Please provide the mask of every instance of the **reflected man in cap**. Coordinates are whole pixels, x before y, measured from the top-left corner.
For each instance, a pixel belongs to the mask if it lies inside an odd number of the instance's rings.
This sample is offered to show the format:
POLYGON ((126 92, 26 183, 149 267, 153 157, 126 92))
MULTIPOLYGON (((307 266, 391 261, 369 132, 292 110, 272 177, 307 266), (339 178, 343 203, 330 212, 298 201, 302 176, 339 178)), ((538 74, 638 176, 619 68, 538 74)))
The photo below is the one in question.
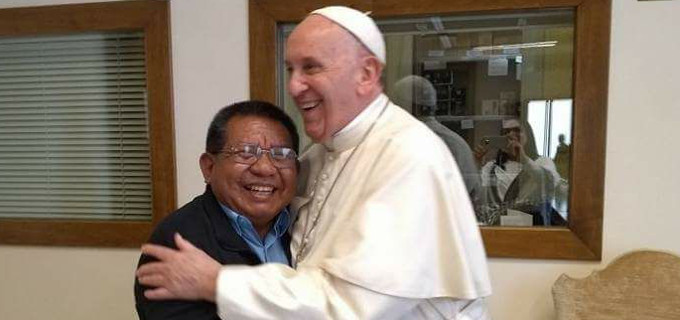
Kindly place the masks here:
POLYGON ((189 264, 202 264, 206 261, 186 244, 186 249, 168 252, 152 246, 143 246, 143 251, 158 257, 162 262, 140 268, 138 274, 140 282, 157 288, 146 293, 152 299, 203 299, 216 302, 220 316, 226 319, 452 319, 465 314, 470 319, 487 319, 486 309, 480 299, 491 292, 484 250, 472 207, 464 183, 449 151, 442 141, 422 123, 393 103, 383 94, 380 79, 386 61, 384 39, 373 20, 361 12, 345 7, 327 7, 313 12, 297 26, 288 39, 285 60, 290 77, 288 89, 302 115, 306 133, 315 143, 301 156, 300 177, 297 195, 290 206, 298 214, 292 230, 291 250, 294 269, 276 263, 252 267, 214 267, 193 271, 189 264))
POLYGON ((481 183, 479 173, 472 150, 466 141, 458 134, 437 120, 436 116, 437 104, 436 90, 431 82, 425 78, 417 75, 408 75, 395 83, 395 91, 394 102, 403 107, 420 108, 423 110, 423 116, 419 118, 423 123, 442 139, 451 152, 461 173, 473 205, 477 199, 481 183))

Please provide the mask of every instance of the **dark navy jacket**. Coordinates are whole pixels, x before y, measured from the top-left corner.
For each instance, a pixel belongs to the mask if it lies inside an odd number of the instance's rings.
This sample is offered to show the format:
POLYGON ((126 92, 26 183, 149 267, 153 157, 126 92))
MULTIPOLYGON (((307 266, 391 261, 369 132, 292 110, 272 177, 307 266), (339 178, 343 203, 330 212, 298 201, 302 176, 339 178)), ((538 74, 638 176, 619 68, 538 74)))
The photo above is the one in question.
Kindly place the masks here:
MULTIPOLYGON (((175 248, 173 237, 174 233, 178 232, 187 240, 223 265, 235 264, 256 265, 261 263, 260 259, 253 253, 245 242, 233 229, 226 215, 222 210, 209 186, 203 195, 197 197, 193 200, 168 216, 156 227, 148 242, 175 248)), ((141 286, 135 278, 134 294, 135 292, 136 308, 140 320, 219 320, 215 304, 207 301, 188 301, 168 300, 152 301, 145 298, 142 292, 149 287, 141 286)), ((282 237, 284 247, 289 260, 290 256, 289 246, 290 238, 288 234, 282 237)), ((148 256, 142 254, 138 266, 156 260, 148 256)))

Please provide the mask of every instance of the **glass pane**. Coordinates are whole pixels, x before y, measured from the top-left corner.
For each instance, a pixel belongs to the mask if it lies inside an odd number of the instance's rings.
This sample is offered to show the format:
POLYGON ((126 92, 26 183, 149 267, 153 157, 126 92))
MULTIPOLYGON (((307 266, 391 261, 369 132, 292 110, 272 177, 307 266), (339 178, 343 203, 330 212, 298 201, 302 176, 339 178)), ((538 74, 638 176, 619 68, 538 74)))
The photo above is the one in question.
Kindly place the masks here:
MULTIPOLYGON (((571 139, 572 115, 572 85, 574 38, 574 13, 572 9, 552 9, 488 15, 455 15, 379 20, 378 24, 385 36, 388 62, 383 73, 384 92, 397 104, 422 121, 444 140, 455 157, 474 205, 480 225, 514 226, 551 225, 565 226, 568 214, 569 146, 571 139)), ((279 103, 297 122, 304 144, 309 143, 303 132, 299 113, 285 89, 288 76, 283 65, 285 40, 295 25, 279 25, 279 70, 279 103)))

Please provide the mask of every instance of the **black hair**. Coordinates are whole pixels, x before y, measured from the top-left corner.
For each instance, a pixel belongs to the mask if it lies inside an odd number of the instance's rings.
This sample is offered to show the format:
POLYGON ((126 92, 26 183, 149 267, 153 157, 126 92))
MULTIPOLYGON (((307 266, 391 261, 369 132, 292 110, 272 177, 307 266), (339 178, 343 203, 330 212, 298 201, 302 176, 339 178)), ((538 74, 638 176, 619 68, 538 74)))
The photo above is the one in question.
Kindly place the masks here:
POLYGON ((252 100, 234 103, 223 108, 216 114, 210 124, 207 135, 206 142, 206 152, 214 154, 221 152, 227 139, 226 134, 226 126, 231 118, 237 116, 254 116, 269 119, 277 122, 283 125, 286 129, 293 146, 294 151, 299 154, 299 137, 295 125, 290 117, 280 108, 268 102, 252 100))

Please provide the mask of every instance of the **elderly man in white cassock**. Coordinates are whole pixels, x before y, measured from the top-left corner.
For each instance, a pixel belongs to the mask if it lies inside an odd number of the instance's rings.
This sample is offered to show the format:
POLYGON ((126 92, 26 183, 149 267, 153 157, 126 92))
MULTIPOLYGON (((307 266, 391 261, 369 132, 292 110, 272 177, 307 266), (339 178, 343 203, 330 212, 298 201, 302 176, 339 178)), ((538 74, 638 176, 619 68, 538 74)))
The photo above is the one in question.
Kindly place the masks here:
POLYGON ((463 181, 451 154, 442 141, 424 125, 387 98, 382 92, 380 77, 386 61, 384 40, 373 20, 361 12, 345 7, 327 7, 313 12, 297 26, 288 39, 285 60, 290 76, 288 89, 303 116, 306 134, 315 142, 302 157, 299 193, 290 205, 298 214, 292 229, 291 250, 295 269, 281 264, 266 264, 258 266, 221 266, 179 236, 175 237, 179 250, 149 245, 142 246, 142 252, 158 257, 160 261, 142 266, 137 273, 140 283, 155 287, 144 294, 151 299, 203 299, 216 302, 220 317, 224 319, 488 319, 482 298, 491 294, 485 254, 474 214, 463 181))

